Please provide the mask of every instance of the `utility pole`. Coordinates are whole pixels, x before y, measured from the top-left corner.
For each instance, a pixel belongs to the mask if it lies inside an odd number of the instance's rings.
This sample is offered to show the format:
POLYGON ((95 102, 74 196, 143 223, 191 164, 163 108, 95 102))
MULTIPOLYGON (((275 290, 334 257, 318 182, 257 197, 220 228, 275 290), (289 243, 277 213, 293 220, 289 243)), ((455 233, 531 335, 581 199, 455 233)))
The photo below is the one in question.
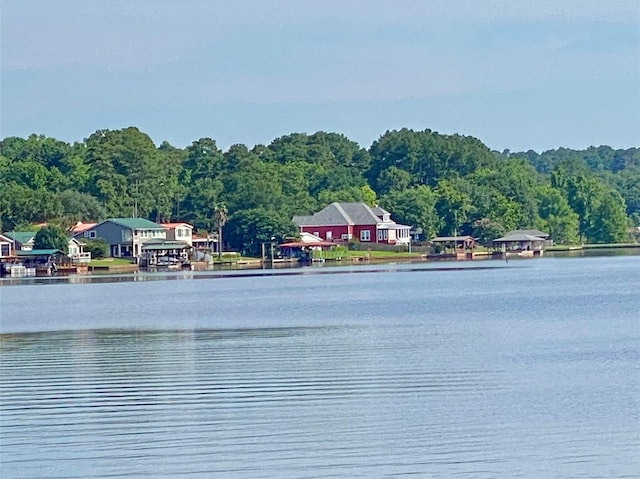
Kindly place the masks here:
POLYGON ((138 217, 138 191, 139 183, 137 180, 135 183, 134 200, 133 217, 136 218, 138 217))
POLYGON ((275 237, 271 237, 271 259, 272 265, 273 267, 274 255, 274 243, 275 237))

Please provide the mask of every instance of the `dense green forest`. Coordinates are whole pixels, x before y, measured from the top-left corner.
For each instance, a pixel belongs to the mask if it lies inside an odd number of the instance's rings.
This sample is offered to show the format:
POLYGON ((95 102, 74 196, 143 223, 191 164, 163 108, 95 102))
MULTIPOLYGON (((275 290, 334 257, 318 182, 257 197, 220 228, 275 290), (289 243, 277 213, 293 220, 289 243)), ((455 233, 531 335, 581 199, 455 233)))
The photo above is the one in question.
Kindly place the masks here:
POLYGON ((225 247, 255 254, 261 242, 296 235, 291 216, 311 214, 333 201, 362 201, 389 209, 396 221, 422 229, 427 238, 434 235, 471 234, 485 243, 514 228, 536 228, 549 232, 555 243, 612 243, 632 240, 629 229, 640 224, 640 148, 617 150, 604 146, 579 151, 561 148, 544 152, 494 152, 474 137, 405 129, 386 132, 366 150, 339 133, 290 134, 250 149, 239 143, 222 152, 211 138, 202 138, 183 149, 164 142, 157 147, 148 135, 133 127, 117 130, 98 130, 83 141, 71 144, 35 134, 27 138, 7 137, 0 144, 0 230, 27 229, 32 223, 47 222, 68 226, 78 221, 98 221, 111 217, 139 216, 156 221, 187 221, 201 232, 214 231, 223 223, 225 247))

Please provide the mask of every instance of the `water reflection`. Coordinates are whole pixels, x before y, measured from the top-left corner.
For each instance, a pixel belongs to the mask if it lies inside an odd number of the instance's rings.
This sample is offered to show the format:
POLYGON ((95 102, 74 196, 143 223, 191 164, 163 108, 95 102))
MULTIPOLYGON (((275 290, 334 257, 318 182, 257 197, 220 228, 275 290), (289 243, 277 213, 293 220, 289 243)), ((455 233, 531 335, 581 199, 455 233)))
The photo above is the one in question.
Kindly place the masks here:
MULTIPOLYGON (((18 286, 2 290, 0 350, 1 478, 182 477, 194 478, 385 477, 634 477, 640 469, 640 378, 637 373, 639 334, 638 257, 554 259, 427 265, 376 265, 307 274, 302 270, 246 276, 242 271, 235 281, 154 281, 163 277, 152 275, 136 284, 44 284, 36 288, 18 286)), ((216 272, 193 273, 193 279, 229 278, 216 272)))
MULTIPOLYGON (((2 373, 3 469, 12 477, 56 477, 62 465, 66 477, 103 477, 107 476, 168 477, 174 474, 203 477, 216 473, 255 477, 324 477, 327 471, 340 475, 356 470, 419 471, 425 466, 496 462, 487 456, 486 437, 470 431, 459 437, 460 420, 452 420, 460 411, 449 406, 463 398, 480 406, 497 383, 495 373, 465 368, 442 368, 434 361, 424 361, 420 367, 403 368, 417 352, 415 339, 406 338, 405 351, 398 351, 393 341, 371 341, 364 332, 337 328, 277 328, 261 330, 143 331, 82 331, 4 336, 2 373)), ((441 339, 421 344, 433 359, 441 348, 441 339)))
POLYGON ((139 272, 123 274, 76 274, 45 277, 6 278, 0 279, 0 286, 6 286, 66 283, 73 284, 91 284, 127 282, 141 282, 169 280, 213 279, 282 276, 340 274, 377 273, 383 272, 450 271, 462 271, 470 269, 479 270, 506 267, 502 261, 495 261, 490 265, 473 262, 446 262, 450 264, 441 262, 428 264, 400 263, 393 263, 370 265, 340 266, 320 268, 316 267, 305 267, 270 269, 257 269, 220 271, 150 272, 139 272))

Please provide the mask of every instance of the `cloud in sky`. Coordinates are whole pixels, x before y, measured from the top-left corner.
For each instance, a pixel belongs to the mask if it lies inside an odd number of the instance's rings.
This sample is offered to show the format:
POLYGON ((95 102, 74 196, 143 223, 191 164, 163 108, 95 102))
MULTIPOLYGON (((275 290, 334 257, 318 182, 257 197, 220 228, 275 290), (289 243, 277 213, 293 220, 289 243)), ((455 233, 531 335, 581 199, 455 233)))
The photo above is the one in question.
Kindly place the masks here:
POLYGON ((624 147, 640 145, 640 4, 636 1, 429 1, 256 1, 152 0, 87 2, 82 0, 2 0, 2 136, 42 133, 67 141, 81 140, 97 129, 136 125, 157 141, 167 140, 181 147, 202 136, 211 136, 224 148, 234 143, 269 143, 274 137, 295 131, 338 130, 366 147, 387 129, 406 127, 475 135, 494 149, 544 149, 562 146, 582 148, 596 143, 624 147))

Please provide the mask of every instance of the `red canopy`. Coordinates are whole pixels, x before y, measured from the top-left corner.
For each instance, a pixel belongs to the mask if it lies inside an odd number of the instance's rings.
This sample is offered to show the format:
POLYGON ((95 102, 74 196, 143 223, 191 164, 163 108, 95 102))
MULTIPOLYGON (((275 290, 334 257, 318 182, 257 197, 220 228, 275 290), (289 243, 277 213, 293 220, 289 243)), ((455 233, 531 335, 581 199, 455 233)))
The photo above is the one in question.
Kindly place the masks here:
POLYGON ((322 241, 318 242, 290 242, 277 245, 280 247, 289 247, 293 248, 300 247, 298 248, 309 247, 328 247, 335 246, 338 244, 333 242, 327 241, 322 241))

